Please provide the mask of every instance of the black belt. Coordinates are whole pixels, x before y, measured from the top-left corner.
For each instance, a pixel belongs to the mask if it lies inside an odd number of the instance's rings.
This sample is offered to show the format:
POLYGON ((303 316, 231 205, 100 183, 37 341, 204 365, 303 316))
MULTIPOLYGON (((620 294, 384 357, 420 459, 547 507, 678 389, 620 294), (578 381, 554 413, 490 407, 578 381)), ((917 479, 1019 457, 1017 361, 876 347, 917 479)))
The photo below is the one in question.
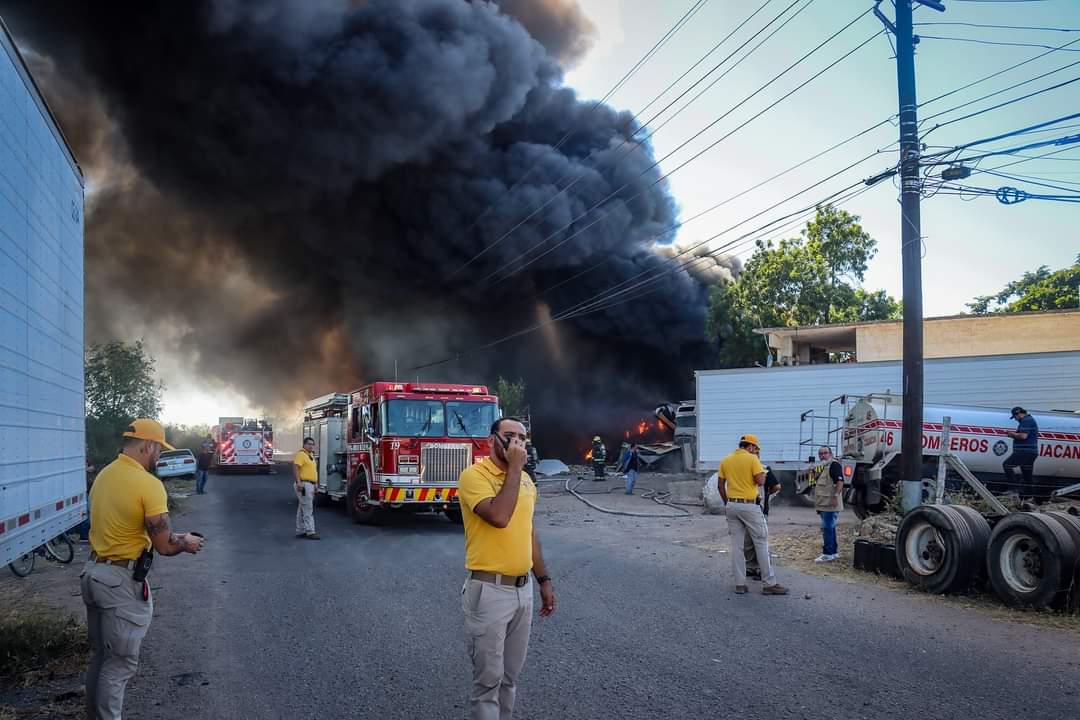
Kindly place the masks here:
POLYGON ((470 571, 469 578, 498 585, 511 586, 519 588, 524 586, 528 583, 529 575, 511 576, 482 571, 470 571))
POLYGON ((112 565, 122 567, 133 570, 136 560, 132 559, 116 559, 104 558, 97 555, 96 552, 91 552, 89 559, 95 563, 112 565))
POLYGON ((753 499, 733 498, 729 498, 730 502, 738 503, 753 504, 757 504, 761 501, 757 498, 753 499))

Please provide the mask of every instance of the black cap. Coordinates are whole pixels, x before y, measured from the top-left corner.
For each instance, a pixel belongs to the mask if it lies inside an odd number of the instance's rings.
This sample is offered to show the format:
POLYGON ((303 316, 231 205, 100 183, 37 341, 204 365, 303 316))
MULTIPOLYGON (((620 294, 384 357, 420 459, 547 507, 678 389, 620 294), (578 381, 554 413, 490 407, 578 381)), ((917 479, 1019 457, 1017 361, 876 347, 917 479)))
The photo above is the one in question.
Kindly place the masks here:
POLYGON ((1016 406, 1011 409, 1010 417, 1014 419, 1018 413, 1026 413, 1027 411, 1023 408, 1019 406, 1016 406))

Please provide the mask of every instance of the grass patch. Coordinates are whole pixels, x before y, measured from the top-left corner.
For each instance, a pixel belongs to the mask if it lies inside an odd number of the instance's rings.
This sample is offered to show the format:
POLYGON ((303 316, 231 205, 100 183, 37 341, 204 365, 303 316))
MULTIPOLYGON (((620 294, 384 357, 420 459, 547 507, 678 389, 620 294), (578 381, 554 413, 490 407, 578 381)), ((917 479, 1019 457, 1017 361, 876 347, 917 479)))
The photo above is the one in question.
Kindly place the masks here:
POLYGON ((0 616, 0 682, 17 683, 36 673, 47 671, 58 663, 78 657, 79 661, 90 650, 85 626, 73 617, 42 609, 18 609, 9 611, 0 616))

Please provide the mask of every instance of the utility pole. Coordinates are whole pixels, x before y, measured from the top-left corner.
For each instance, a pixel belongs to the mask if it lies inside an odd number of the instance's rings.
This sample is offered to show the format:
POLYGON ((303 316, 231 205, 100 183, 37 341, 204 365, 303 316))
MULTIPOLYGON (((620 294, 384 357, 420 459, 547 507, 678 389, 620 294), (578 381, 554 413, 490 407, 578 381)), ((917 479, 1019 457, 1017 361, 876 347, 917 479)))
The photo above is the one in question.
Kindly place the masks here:
MULTIPOLYGON (((901 437, 901 502, 905 512, 921 504, 922 442, 924 378, 923 315, 921 266, 922 243, 920 209, 921 190, 920 175, 921 148, 917 120, 917 99, 914 50, 917 41, 913 29, 913 4, 917 3, 941 12, 946 9, 936 0, 895 0, 895 25, 890 29, 895 33, 899 108, 901 238, 903 305, 902 385, 903 389, 903 427, 901 437)), ((875 6, 875 14, 888 26, 888 21, 875 6)))

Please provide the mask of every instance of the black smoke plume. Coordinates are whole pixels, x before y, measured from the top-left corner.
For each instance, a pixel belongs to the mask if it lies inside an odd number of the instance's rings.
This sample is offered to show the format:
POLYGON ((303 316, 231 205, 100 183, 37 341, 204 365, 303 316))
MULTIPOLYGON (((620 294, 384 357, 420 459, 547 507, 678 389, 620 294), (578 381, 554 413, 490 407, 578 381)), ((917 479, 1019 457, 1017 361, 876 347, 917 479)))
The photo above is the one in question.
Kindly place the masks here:
POLYGON ((478 352, 476 347, 529 326, 644 270, 662 268, 652 240, 676 219, 677 209, 646 145, 618 147, 638 129, 630 114, 580 100, 563 84, 560 63, 580 59, 592 29, 574 1, 397 0, 274 2, 267 0, 206 0, 164 3, 38 1, 0 3, 0 12, 34 60, 41 82, 88 174, 87 340, 145 336, 200 377, 237 387, 256 405, 278 410, 311 396, 388 376, 490 383, 499 375, 527 380, 539 445, 566 452, 597 431, 617 432, 657 402, 689 393, 692 367, 702 362, 705 289, 684 273, 670 274, 654 292, 478 352), (547 244, 547 248, 602 215, 602 220, 507 281, 487 287, 479 280, 498 268, 514 268, 529 249, 614 192, 614 198, 547 244), (463 272, 454 272, 574 179, 574 186, 463 272), (545 290, 599 262, 598 268, 549 292, 545 290))

